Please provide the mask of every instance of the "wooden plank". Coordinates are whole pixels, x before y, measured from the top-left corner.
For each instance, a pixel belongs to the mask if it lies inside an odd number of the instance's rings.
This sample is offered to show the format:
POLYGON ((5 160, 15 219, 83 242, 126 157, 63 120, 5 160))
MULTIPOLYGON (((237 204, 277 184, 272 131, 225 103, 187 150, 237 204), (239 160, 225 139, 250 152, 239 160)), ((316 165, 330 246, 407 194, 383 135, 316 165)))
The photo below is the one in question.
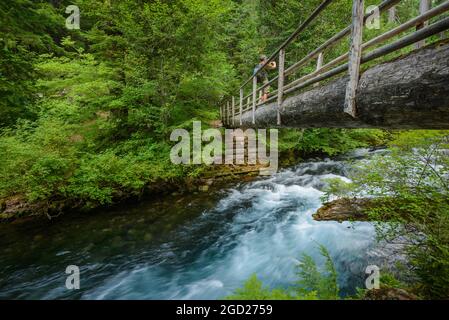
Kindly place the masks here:
POLYGON ((320 46, 308 54, 303 58, 299 61, 293 64, 293 65, 286 69, 285 74, 289 75, 293 73, 301 67, 303 66, 313 58, 317 56, 321 52, 332 47, 338 43, 348 34, 349 34, 351 29, 349 28, 352 26, 348 26, 348 27, 344 29, 337 34, 332 37, 320 46))
MULTIPOLYGON (((324 56, 323 52, 320 52, 317 59, 316 71, 317 73, 320 69, 321 71, 322 65, 323 67, 324 56)), ((318 82, 313 85, 314 87, 318 87, 319 86, 319 82, 318 82)))
POLYGON ((323 1, 312 13, 289 37, 267 60, 265 64, 261 66, 261 67, 258 72, 246 81, 243 83, 241 87, 243 87, 250 82, 252 78, 253 78, 269 63, 274 60, 278 53, 288 45, 315 19, 333 0, 323 0, 323 1))
POLYGON ((229 127, 230 121, 229 122, 230 117, 230 103, 231 102, 227 101, 226 114, 226 123, 229 127))
MULTIPOLYGON (((443 107, 449 105, 449 75, 446 70, 449 65, 449 44, 442 42, 410 53, 368 69, 361 76, 360 80, 368 86, 360 86, 357 101, 358 112, 357 118, 353 118, 342 112, 347 82, 347 77, 338 78, 317 90, 307 91, 293 95, 284 101, 289 104, 282 116, 282 128, 360 128, 409 129, 438 129, 449 128, 449 108, 443 107)), ((256 117, 257 128, 271 128, 276 125, 276 103, 271 103, 258 110, 256 117)), ((249 112, 243 116, 243 126, 253 129, 251 115, 249 112)), ((433 29, 433 34, 437 35, 442 29, 433 29)))
MULTIPOLYGON (((313 51, 300 61, 285 70, 285 74, 286 76, 292 73, 304 63, 305 63, 310 59, 316 56, 319 52, 324 51, 324 49, 333 45, 345 36, 351 32, 351 26, 349 26, 342 30, 337 34, 327 41, 321 46, 313 51)), ((329 1, 324 1, 300 27, 273 53, 262 68, 276 57, 278 53, 294 40, 294 39, 301 31, 303 29, 331 2, 329 1)), ((384 0, 379 6, 379 11, 382 13, 399 3, 402 0, 384 0)), ((240 86, 243 88, 255 77, 253 75, 240 86)), ((262 87, 269 85, 273 83, 278 79, 276 77, 267 84, 262 87)), ((371 14, 364 15, 364 20, 366 20, 371 14)), ((252 92, 248 95, 251 96, 252 92)), ((244 97, 245 100, 248 96, 244 97)))
POLYGON ((253 87, 252 91, 253 95, 252 108, 252 123, 255 124, 255 114, 257 99, 257 77, 254 77, 253 80, 253 87))
POLYGON ((318 57, 317 60, 317 64, 316 68, 317 70, 321 69, 321 68, 323 64, 324 56, 323 52, 320 52, 318 57))
POLYGON ((364 0, 353 0, 352 17, 352 28, 351 41, 348 70, 349 72, 349 81, 346 90, 344 112, 354 117, 356 114, 356 93, 358 85, 360 73, 360 65, 362 53, 362 39, 364 20, 364 0))
POLYGON ((281 117, 280 112, 282 107, 283 101, 283 93, 285 70, 285 49, 281 49, 279 53, 279 57, 278 76, 278 91, 277 100, 278 104, 277 109, 277 125, 281 125, 281 117))
POLYGON ((228 120, 227 120, 229 127, 231 124, 231 103, 232 102, 228 101, 228 120))
MULTIPOLYGON (((430 10, 431 4, 431 0, 420 0, 419 9, 419 13, 422 14, 430 10)), ((425 40, 421 40, 415 44, 415 48, 418 49, 424 46, 425 46, 425 40)), ((423 28, 428 25, 428 22, 426 21, 416 26, 416 30, 419 30, 423 28)))
POLYGON ((248 99, 247 102, 249 102, 252 96, 252 89, 251 91, 246 97, 245 95, 243 99, 245 99, 243 100, 248 99))
MULTIPOLYGON (((349 26, 342 30, 338 33, 332 37, 320 46, 308 54, 308 55, 285 70, 285 75, 289 75, 295 72, 299 68, 307 63, 311 59, 318 55, 318 53, 330 48, 337 44, 337 43, 351 32, 351 24, 349 26)), ((399 3, 402 0, 386 0, 379 5, 379 12, 381 13, 387 10, 399 3)), ((371 13, 364 15, 364 22, 371 14, 371 13)))
POLYGON ((378 44, 399 34, 414 26, 417 26, 424 23, 428 20, 448 10, 449 10, 449 2, 444 2, 438 6, 406 22, 399 26, 398 26, 391 30, 370 40, 361 46, 363 50, 367 48, 378 44))
POLYGON ((239 123, 240 127, 242 125, 242 121, 243 105, 243 98, 244 92, 242 87, 240 90, 240 108, 239 123))
POLYGON ((226 111, 227 113, 226 105, 223 105, 223 126, 226 126, 226 111))
MULTIPOLYGON (((446 1, 438 6, 417 17, 416 17, 393 29, 368 41, 362 45, 362 51, 363 51, 370 47, 374 46, 383 42, 415 26, 436 16, 449 10, 449 1, 446 1)), ((289 89, 302 83, 321 74, 340 63, 345 61, 348 57, 348 52, 323 65, 321 69, 295 80, 288 84, 283 88, 289 89)))
POLYGON ((232 124, 234 127, 235 123, 235 98, 236 97, 232 96, 232 124))
POLYGON ((396 6, 391 7, 388 11, 388 22, 390 23, 394 23, 396 20, 396 6))
MULTIPOLYGON (((449 29, 449 17, 432 24, 418 31, 408 35, 390 44, 385 45, 370 52, 361 58, 361 63, 365 63, 381 57, 415 43, 421 40, 449 29)), ((289 94, 297 90, 301 89, 319 81, 321 81, 337 75, 348 70, 349 63, 345 63, 329 71, 314 77, 284 91, 284 95, 289 94)))

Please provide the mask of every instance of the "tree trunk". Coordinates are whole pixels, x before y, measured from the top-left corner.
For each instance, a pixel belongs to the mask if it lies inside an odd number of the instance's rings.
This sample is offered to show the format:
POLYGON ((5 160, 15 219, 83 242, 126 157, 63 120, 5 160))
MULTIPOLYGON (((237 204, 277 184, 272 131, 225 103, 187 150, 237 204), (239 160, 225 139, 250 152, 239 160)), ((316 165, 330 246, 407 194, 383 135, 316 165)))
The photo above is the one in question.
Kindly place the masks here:
POLYGON ((347 76, 334 80, 327 84, 302 93, 295 93, 284 100, 283 107, 281 111, 282 125, 277 127, 277 106, 275 102, 257 108, 255 114, 256 125, 252 125, 252 112, 245 112, 242 117, 242 127, 268 128, 275 127, 308 128, 320 127, 325 128, 375 128, 398 129, 449 129, 449 46, 447 42, 426 47, 395 60, 372 67, 362 74, 360 80, 356 98, 356 119, 344 113, 345 91, 348 80, 347 76))

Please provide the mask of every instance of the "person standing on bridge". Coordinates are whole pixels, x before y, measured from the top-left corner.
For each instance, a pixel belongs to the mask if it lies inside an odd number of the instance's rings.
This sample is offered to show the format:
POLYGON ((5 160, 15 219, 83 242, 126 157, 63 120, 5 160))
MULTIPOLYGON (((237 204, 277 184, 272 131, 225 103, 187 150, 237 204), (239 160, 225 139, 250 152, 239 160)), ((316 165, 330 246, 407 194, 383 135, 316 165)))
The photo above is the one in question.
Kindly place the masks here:
MULTIPOLYGON (((272 61, 266 65, 257 75, 258 84, 259 83, 263 83, 263 85, 265 85, 269 82, 267 70, 271 70, 276 69, 277 66, 275 61, 272 61)), ((255 75, 264 65, 268 60, 266 55, 261 55, 259 61, 259 62, 254 69, 254 71, 253 75, 255 75)), ((265 102, 268 98, 270 87, 268 84, 264 89, 263 88, 261 100, 260 102, 265 102)))

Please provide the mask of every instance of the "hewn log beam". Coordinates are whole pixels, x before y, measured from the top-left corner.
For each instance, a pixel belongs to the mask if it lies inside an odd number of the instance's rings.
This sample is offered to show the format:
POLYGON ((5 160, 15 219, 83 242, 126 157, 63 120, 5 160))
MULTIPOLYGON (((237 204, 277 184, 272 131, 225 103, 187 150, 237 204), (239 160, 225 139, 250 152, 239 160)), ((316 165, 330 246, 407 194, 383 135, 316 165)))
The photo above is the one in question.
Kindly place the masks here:
POLYGON ((343 77, 317 88, 312 88, 308 91, 291 95, 284 100, 281 112, 282 124, 277 127, 277 103, 272 103, 259 107, 254 114, 255 124, 252 124, 253 118, 252 112, 245 112, 242 117, 242 127, 269 128, 276 127, 311 128, 315 127, 330 128, 377 128, 400 129, 449 129, 449 44, 445 42, 420 49, 398 59, 372 67, 362 74, 356 100, 358 117, 354 118, 344 113, 345 91, 348 77, 343 77))

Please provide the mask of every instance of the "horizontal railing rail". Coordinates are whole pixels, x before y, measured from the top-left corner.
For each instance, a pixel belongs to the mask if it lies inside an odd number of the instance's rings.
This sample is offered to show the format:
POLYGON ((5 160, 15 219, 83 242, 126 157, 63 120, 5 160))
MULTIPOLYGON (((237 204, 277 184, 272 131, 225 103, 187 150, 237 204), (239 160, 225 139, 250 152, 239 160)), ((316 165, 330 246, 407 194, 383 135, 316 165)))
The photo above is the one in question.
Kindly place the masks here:
POLYGON ((255 74, 242 84, 241 88, 247 84, 256 76, 257 76, 260 71, 276 58, 282 49, 283 49, 288 45, 305 29, 333 0, 326 0, 321 3, 309 17, 292 33, 289 37, 267 60, 255 74))
MULTIPOLYGON (((364 13, 364 0, 353 0, 352 13, 352 23, 300 59, 289 66, 285 67, 285 60, 286 48, 335 0, 324 0, 311 14, 283 43, 252 76, 241 85, 237 99, 234 95, 220 107, 221 122, 226 126, 242 125, 242 114, 252 110, 252 124, 255 124, 255 113, 258 107, 277 100, 277 125, 281 125, 280 112, 282 108, 285 96, 297 91, 343 73, 348 71, 349 77, 346 93, 344 111, 354 117, 356 116, 355 98, 359 79, 361 65, 414 44, 418 48, 422 46, 427 38, 449 29, 449 18, 443 18, 429 25, 430 20, 449 11, 449 0, 442 3, 431 9, 431 0, 420 0, 419 15, 363 43, 362 38, 364 25, 376 11, 364 13), (350 46, 349 51, 324 64, 325 52, 339 43, 350 34, 350 46), (278 74, 267 82, 258 86, 258 75, 270 62, 278 60, 278 74), (313 61, 313 59, 317 59, 316 70, 295 78, 296 73, 313 61), (380 45, 412 28, 416 28, 413 32, 369 52, 367 49, 380 45), (272 92, 266 100, 262 99, 264 90, 277 82, 277 89, 272 92), (251 83, 252 85, 248 94, 244 96, 245 88, 251 83), (286 80, 291 80, 288 84, 286 80)), ((380 15, 395 8, 403 0, 386 0, 379 4, 377 13, 380 15)))

